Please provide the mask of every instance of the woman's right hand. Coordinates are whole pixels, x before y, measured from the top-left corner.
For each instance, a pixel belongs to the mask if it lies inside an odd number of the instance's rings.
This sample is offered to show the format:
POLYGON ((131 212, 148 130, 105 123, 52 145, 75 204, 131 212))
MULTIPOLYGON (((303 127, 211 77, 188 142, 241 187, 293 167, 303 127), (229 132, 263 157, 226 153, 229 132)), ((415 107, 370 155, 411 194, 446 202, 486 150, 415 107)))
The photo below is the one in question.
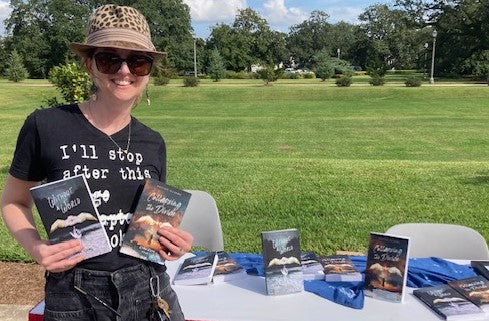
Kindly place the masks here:
POLYGON ((32 255, 37 262, 50 272, 62 272, 71 269, 86 258, 81 253, 83 246, 80 240, 70 240, 61 243, 50 245, 48 241, 41 241, 33 248, 32 255), (80 254, 76 256, 72 256, 78 253, 80 254))

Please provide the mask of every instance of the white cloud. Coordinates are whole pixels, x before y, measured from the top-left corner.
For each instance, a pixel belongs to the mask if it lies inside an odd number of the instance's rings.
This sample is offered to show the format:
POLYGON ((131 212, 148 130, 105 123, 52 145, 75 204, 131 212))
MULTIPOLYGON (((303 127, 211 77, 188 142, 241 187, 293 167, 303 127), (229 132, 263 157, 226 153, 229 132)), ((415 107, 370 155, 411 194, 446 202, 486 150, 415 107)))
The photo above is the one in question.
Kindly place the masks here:
POLYGON ((11 9, 9 6, 9 2, 0 1, 0 35, 4 35, 5 33, 4 20, 9 17, 12 10, 11 9))
POLYGON ((263 5, 265 12, 265 17, 270 24, 274 25, 278 25, 285 24, 290 25, 302 22, 308 18, 308 13, 302 9, 297 7, 286 7, 285 0, 266 0, 263 5))
POLYGON ((190 8, 190 13, 193 21, 198 22, 217 22, 232 21, 235 17, 239 9, 247 8, 247 0, 183 0, 190 8))
POLYGON ((334 23, 336 22, 343 21, 351 23, 358 23, 358 16, 366 10, 362 7, 334 7, 327 9, 326 13, 327 12, 330 16, 330 21, 334 23))

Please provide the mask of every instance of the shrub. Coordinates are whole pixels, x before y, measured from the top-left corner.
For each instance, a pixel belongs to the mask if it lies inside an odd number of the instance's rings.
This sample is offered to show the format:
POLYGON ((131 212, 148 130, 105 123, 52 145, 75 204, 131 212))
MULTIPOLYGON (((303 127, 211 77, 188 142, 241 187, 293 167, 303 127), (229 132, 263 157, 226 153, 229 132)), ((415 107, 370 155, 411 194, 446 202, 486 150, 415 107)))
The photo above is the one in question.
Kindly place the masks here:
POLYGON ((372 76, 369 82, 372 86, 383 86, 385 82, 385 78, 379 75, 375 75, 373 76, 372 76))
POLYGON ((15 82, 19 82, 25 79, 29 76, 27 69, 23 66, 22 58, 19 53, 15 50, 13 50, 9 57, 8 66, 6 73, 8 80, 15 82))
POLYGON ((417 76, 413 75, 406 77, 405 83, 406 87, 420 87, 422 83, 422 79, 417 76))
POLYGON ((352 81, 351 77, 343 75, 344 76, 342 76, 336 80, 336 85, 339 87, 349 87, 351 85, 352 81))
POLYGON ((160 62, 158 62, 154 71, 154 84, 157 86, 164 86, 168 84, 173 76, 175 76, 175 72, 170 65, 167 59, 163 58, 160 62))
POLYGON ((306 72, 308 73, 304 73, 303 76, 306 79, 312 79, 316 78, 316 76, 314 72, 306 72))
POLYGON ((55 85, 60 90, 62 95, 66 102, 71 103, 83 102, 90 97, 92 82, 88 73, 78 64, 74 62, 68 62, 63 65, 53 67, 49 73, 49 81, 55 85))
POLYGON ((320 63, 316 70, 316 75, 323 81, 325 81, 330 78, 334 75, 335 67, 331 61, 332 60, 328 60, 320 63))
POLYGON ((165 85, 169 84, 171 78, 167 77, 163 75, 156 75, 154 78, 154 85, 159 86, 167 86, 165 85))
POLYGON ((252 75, 249 73, 245 71, 241 71, 237 72, 233 71, 226 71, 226 78, 231 79, 248 79, 252 78, 252 75))
POLYGON ((269 85, 271 81, 272 82, 275 82, 279 78, 281 74, 281 69, 275 70, 273 66, 267 66, 257 72, 262 80, 265 81, 265 85, 269 85))
POLYGON ((184 87, 197 87, 199 83, 199 79, 195 77, 191 76, 186 76, 188 77, 184 77, 183 80, 184 87))

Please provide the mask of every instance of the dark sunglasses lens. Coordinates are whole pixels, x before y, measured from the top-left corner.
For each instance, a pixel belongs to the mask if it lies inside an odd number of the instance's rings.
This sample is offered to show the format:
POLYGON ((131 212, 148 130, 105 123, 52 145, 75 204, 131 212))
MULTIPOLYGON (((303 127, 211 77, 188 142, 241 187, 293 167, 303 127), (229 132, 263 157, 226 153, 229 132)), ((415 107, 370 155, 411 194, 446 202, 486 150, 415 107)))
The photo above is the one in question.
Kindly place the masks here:
POLYGON ((153 62, 153 60, 151 57, 142 55, 132 55, 134 56, 129 56, 126 60, 129 68, 131 72, 132 73, 137 76, 144 76, 148 75, 151 71, 153 62))
POLYGON ((117 73, 121 66, 123 60, 117 55, 112 53, 108 53, 100 52, 102 53, 97 53, 95 56, 95 60, 97 68, 100 72, 107 74, 113 74, 117 73))

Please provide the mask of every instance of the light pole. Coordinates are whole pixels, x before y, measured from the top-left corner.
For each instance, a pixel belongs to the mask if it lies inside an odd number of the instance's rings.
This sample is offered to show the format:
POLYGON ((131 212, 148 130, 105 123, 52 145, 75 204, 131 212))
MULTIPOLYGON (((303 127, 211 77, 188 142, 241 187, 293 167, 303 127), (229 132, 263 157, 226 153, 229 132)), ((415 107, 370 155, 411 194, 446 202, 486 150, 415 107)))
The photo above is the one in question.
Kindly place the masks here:
POLYGON ((424 51, 424 59, 423 63, 424 67, 424 73, 423 78, 426 78, 427 76, 427 53, 429 45, 427 42, 424 45, 425 50, 424 51))
POLYGON ((436 43, 437 31, 435 30, 434 29, 432 34, 433 38, 432 55, 431 71, 430 84, 434 84, 434 76, 433 78, 434 72, 434 68, 435 50, 436 43))
POLYGON ((197 67, 196 50, 196 39, 194 36, 193 41, 193 48, 194 58, 193 56, 194 60, 194 77, 197 77, 197 67))
POLYGON ((337 48, 337 54, 339 60, 340 58, 340 52, 341 54, 340 48, 337 48))

